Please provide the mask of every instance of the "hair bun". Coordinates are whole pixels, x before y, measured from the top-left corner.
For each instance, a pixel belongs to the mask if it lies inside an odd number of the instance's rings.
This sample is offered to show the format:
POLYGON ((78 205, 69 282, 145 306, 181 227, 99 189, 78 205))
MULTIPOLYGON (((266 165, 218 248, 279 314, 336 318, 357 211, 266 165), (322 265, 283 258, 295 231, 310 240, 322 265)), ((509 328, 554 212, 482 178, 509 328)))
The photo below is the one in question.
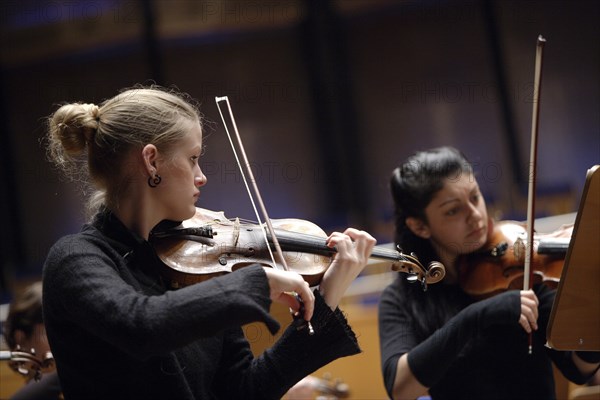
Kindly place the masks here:
POLYGON ((87 104, 82 104, 82 107, 91 115, 94 120, 98 121, 99 119, 99 107, 96 105, 92 103, 85 103, 87 104))
POLYGON ((97 132, 99 120, 100 120, 99 113, 99 107, 91 102, 86 104, 82 104, 83 109, 88 113, 92 120, 88 120, 85 126, 82 123, 83 132, 88 143, 92 141, 96 132, 97 132))
POLYGON ((51 136, 56 139, 54 150, 59 142, 65 153, 71 156, 75 156, 82 153, 93 140, 98 128, 100 111, 97 105, 91 104, 74 103, 64 105, 58 109, 50 119, 50 126, 51 136))

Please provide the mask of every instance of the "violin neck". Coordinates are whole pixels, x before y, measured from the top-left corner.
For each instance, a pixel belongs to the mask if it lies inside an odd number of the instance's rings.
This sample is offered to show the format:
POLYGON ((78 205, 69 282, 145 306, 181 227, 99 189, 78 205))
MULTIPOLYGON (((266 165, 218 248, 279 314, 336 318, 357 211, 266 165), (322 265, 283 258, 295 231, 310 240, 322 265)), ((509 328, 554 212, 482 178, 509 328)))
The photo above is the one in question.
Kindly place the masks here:
POLYGON ((374 258, 386 260, 394 260, 394 261, 398 260, 402 258, 402 254, 400 253, 396 250, 383 247, 379 246, 375 246, 373 249, 371 254, 371 258, 374 258))
MULTIPOLYGON (((326 245, 325 238, 318 236, 294 232, 284 230, 274 229, 279 243, 283 251, 293 251, 326 256, 332 256, 338 251, 326 245)), ((372 251, 371 258, 397 261, 403 258, 399 251, 379 246, 375 246, 372 251)), ((267 233, 268 241, 272 243, 271 235, 267 233)))
POLYGON ((538 254, 544 254, 553 255, 551 254, 559 255, 563 255, 567 252, 570 242, 570 238, 546 238, 539 241, 537 250, 538 254))
MULTIPOLYGON (((331 256, 336 253, 336 249, 328 247, 323 237, 295 232, 291 232, 284 230, 275 229, 275 233, 278 241, 283 251, 287 251, 289 252, 293 251, 326 256, 331 256)), ((273 244, 271 235, 267 232, 269 243, 273 244)))

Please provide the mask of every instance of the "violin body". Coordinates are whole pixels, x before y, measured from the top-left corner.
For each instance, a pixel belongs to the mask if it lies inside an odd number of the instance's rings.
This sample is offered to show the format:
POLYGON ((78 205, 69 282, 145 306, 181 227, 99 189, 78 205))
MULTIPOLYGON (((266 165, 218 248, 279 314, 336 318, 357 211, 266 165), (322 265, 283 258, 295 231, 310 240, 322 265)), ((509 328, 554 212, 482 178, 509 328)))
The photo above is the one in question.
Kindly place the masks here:
MULTIPOLYGON (((482 249, 461 258, 458 265, 459 277, 459 283, 466 293, 477 299, 490 297, 506 290, 523 289, 525 256, 527 243, 527 230, 524 224, 514 221, 502 221, 495 224, 486 244, 482 249)), ((572 231, 572 226, 562 228, 549 234, 535 235, 533 243, 534 250, 531 265, 533 284, 543 283, 553 288, 557 287, 561 275, 565 257, 572 231)))
MULTIPOLYGON (((253 264, 260 264, 268 267, 279 268, 281 264, 273 265, 262 229, 259 225, 242 223, 237 219, 232 221, 226 218, 223 212, 218 212, 197 208, 195 216, 182 222, 182 228, 189 228, 203 226, 211 226, 213 237, 194 236, 166 237, 154 242, 155 249, 167 268, 164 272, 171 282, 172 288, 204 281, 212 277, 222 275, 253 264)), ((298 251, 287 251, 283 253, 289 270, 299 273, 312 285, 318 283, 332 260, 332 255, 311 254, 298 251)), ((272 220, 273 227, 316 236, 326 239, 327 235, 316 225, 308 221, 296 219, 272 220)), ((279 256, 274 253, 276 263, 279 256)))

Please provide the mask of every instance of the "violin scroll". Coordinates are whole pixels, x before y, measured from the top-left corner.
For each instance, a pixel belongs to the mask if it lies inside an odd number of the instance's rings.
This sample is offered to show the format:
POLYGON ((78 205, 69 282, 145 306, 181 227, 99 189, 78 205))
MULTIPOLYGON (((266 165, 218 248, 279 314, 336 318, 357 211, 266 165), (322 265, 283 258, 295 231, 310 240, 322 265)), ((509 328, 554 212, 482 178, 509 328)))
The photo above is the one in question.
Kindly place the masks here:
MULTIPOLYGON (((394 271, 402 272, 407 274, 406 279, 411 283, 421 283, 423 290, 426 291, 428 285, 436 283, 442 280, 445 276, 445 268, 442 263, 435 261, 430 262, 428 268, 425 268, 414 253, 407 255, 403 254, 401 249, 398 246, 398 250, 395 253, 397 258, 390 268, 394 271)), ((372 257, 386 259, 393 257, 394 256, 387 256, 378 251, 376 247, 373 252, 372 257)))
POLYGON ((445 274, 445 269, 444 265, 440 262, 436 261, 432 261, 431 263, 430 261, 429 267, 427 270, 428 283, 436 283, 440 281, 444 278, 445 274))

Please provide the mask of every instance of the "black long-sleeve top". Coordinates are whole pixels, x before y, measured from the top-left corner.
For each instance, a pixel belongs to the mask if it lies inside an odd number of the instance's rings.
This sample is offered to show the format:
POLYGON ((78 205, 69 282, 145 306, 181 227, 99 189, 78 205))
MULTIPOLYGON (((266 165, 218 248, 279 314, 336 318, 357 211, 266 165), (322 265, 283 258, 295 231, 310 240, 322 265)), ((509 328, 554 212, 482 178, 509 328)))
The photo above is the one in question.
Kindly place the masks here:
MULTIPOLYGON (((491 329, 480 333, 474 332, 472 338, 460 353, 456 355, 446 375, 428 390, 433 399, 484 399, 488 400, 525 399, 555 399, 555 388, 552 366, 552 361, 567 379, 579 384, 584 383, 590 376, 582 376, 572 361, 571 352, 562 352, 546 347, 546 330, 554 298, 555 291, 544 285, 536 285, 534 290, 540 302, 539 307, 538 330, 533 333, 533 351, 531 356, 528 352, 528 335, 516 321, 512 326, 495 326, 491 329)), ((409 296, 400 276, 383 291, 379 307, 379 327, 382 370, 387 391, 391 394, 396 372, 398 359, 427 338, 419 338, 415 331, 415 319, 409 311, 415 302, 436 301, 438 305, 445 303, 444 307, 461 310, 472 302, 457 285, 447 285, 442 283, 431 285, 427 291, 417 297, 409 296)), ((436 363, 435 358, 428 362, 436 363)))
POLYGON ((332 311, 315 290, 316 302, 312 324, 316 333, 310 336, 306 329, 299 330, 291 324, 273 346, 255 359, 240 326, 255 321, 263 321, 272 332, 278 331, 279 325, 269 314, 270 301, 268 280, 261 266, 250 266, 222 276, 176 290, 170 290, 162 283, 159 272, 160 262, 150 244, 131 232, 111 212, 103 211, 79 233, 62 238, 52 248, 44 265, 43 292, 44 319, 65 399, 279 399, 295 382, 336 358, 360 352, 356 338, 339 309, 332 311))

